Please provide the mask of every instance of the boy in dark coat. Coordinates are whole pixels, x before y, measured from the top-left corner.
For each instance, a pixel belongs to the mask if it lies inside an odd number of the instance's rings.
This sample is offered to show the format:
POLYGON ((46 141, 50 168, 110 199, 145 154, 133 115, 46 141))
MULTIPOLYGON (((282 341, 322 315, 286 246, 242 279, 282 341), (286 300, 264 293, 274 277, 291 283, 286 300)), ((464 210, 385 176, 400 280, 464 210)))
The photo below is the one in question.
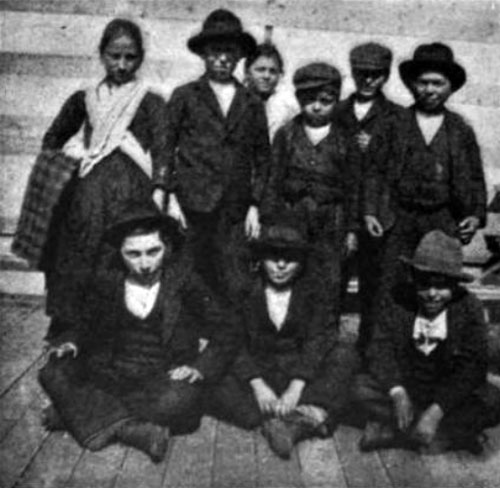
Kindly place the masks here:
POLYGON ((485 184, 481 158, 474 131, 459 115, 448 110, 445 105, 451 94, 462 87, 466 79, 466 72, 454 59, 452 50, 444 44, 435 43, 418 47, 412 60, 403 62, 400 66, 400 76, 415 98, 415 105, 408 109, 387 129, 378 134, 368 155, 372 160, 367 166, 364 196, 364 218, 369 233, 373 235, 387 234, 384 255, 382 262, 381 293, 390 292, 390 288, 402 278, 403 269, 398 259, 399 255, 411 256, 421 238, 432 229, 440 229, 451 235, 458 236, 463 244, 469 243, 477 230, 485 224, 486 208, 485 184))
POLYGON ((357 396, 369 419, 360 446, 363 451, 408 443, 433 450, 452 449, 466 449, 472 452, 479 452, 483 449, 478 437, 483 429, 497 424, 500 420, 500 390, 487 382, 487 331, 482 308, 477 298, 460 285, 460 281, 471 281, 472 277, 462 272, 462 255, 459 241, 436 229, 423 237, 412 259, 401 257, 402 261, 412 267, 414 283, 394 289, 392 299, 382 303, 369 353, 370 375, 360 375, 357 384, 357 396))
POLYGON ((151 203, 150 208, 132 202, 107 234, 108 240, 117 247, 123 266, 114 273, 98 276, 86 291, 86 300, 67 318, 67 331, 52 348, 49 360, 40 373, 39 380, 53 403, 46 411, 45 423, 49 429, 62 428, 68 430, 83 447, 97 451, 114 441, 140 449, 157 462, 162 460, 166 452, 170 427, 180 432, 197 428, 200 415, 199 403, 203 388, 220 376, 238 348, 238 336, 233 325, 217 306, 199 278, 194 275, 187 259, 172 251, 179 238, 176 222, 165 216, 151 203))
POLYGON ((189 230, 191 247, 195 260, 195 267, 214 289, 224 292, 223 273, 229 268, 237 246, 235 239, 242 240, 243 222, 247 237, 255 238, 259 231, 259 207, 270 154, 270 149, 265 111, 261 100, 233 78, 233 72, 240 58, 250 55, 256 49, 256 42, 250 34, 243 32, 239 18, 229 11, 221 9, 211 13, 204 22, 202 32, 188 40, 188 48, 204 60, 206 72, 200 79, 177 88, 173 93, 168 105, 167 152, 169 204, 167 213, 189 230))
MULTIPOLYGON (((366 163, 365 156, 370 149, 370 143, 375 132, 381 131, 388 122, 397 119, 403 108, 384 97, 383 88, 390 75, 392 52, 385 46, 371 42, 356 46, 350 53, 350 63, 352 76, 357 90, 336 106, 334 113, 335 119, 354 143, 354 150, 358 153, 358 157, 366 163)), ((373 316, 374 297, 378 288, 381 271, 380 264, 384 242, 381 232, 373 236, 369 234, 364 225, 360 225, 358 236, 359 242, 357 256, 359 284, 360 310, 361 319, 357 344, 359 352, 363 354, 370 341, 373 324, 373 316)), ((342 293, 346 293, 353 261, 348 259, 344 271, 344 282, 342 286, 342 293)), ((362 164, 361 178, 363 182, 366 169, 362 164)), ((357 217, 362 218, 361 208, 357 217)))
POLYGON ((341 76, 336 68, 325 63, 312 63, 297 70, 293 79, 297 98, 301 106, 301 113, 277 131, 273 144, 273 157, 269 180, 265 192, 264 212, 286 209, 300 214, 308 226, 309 239, 318 249, 328 273, 333 291, 334 309, 338 312, 340 308, 340 272, 342 257, 356 250, 356 236, 354 231, 358 223, 358 187, 360 183, 360 161, 346 135, 332 120, 333 110, 338 100, 341 87, 341 76))
POLYGON ((314 273, 307 256, 309 249, 304 228, 295 216, 285 215, 264 226, 259 240, 253 249, 261 269, 246 286, 235 291, 234 297, 239 309, 245 336, 243 347, 229 373, 210 396, 209 411, 217 417, 248 429, 260 426, 272 449, 281 457, 288 459, 295 443, 305 438, 328 433, 338 422, 346 403, 349 386, 356 363, 354 350, 347 345, 338 343, 335 331, 329 323, 330 318, 331 298, 325 291, 325 281, 320 273, 314 273))

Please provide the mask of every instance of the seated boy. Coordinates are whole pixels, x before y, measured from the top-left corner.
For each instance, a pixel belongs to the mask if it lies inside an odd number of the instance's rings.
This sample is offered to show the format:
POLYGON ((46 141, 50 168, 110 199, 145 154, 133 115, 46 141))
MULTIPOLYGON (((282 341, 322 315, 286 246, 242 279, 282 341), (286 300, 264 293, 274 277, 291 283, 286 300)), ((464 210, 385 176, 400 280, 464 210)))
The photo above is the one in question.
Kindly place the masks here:
POLYGON ((257 45, 251 35, 243 31, 240 19, 229 11, 221 9, 212 12, 205 21, 201 32, 188 40, 188 48, 203 59, 206 73, 199 79, 179 87, 174 91, 168 104, 167 135, 167 167, 166 183, 169 192, 168 213, 188 230, 190 248, 195 260, 195 268, 214 290, 224 294, 227 285, 224 279, 226 270, 230 270, 239 246, 235 243, 243 241, 243 226, 248 237, 255 238, 259 231, 259 208, 263 186, 270 157, 270 149, 266 116, 262 101, 234 78, 233 73, 240 58, 252 55, 257 45))
POLYGON ((67 319, 68 331, 59 344, 53 347, 48 363, 41 370, 39 379, 53 404, 45 411, 45 423, 48 429, 64 429, 70 432, 82 446, 91 450, 98 450, 111 443, 117 442, 134 447, 146 453, 156 462, 161 461, 166 453, 170 428, 180 431, 188 431, 197 427, 200 415, 199 400, 204 385, 221 375, 226 364, 231 361, 238 345, 235 329, 220 311, 177 248, 179 237, 176 222, 160 213, 152 202, 148 205, 131 203, 105 236, 116 248, 120 268, 103 276, 96 276, 86 291, 86 300, 67 319), (201 353, 200 337, 210 341, 201 353))
POLYGON ((500 390, 486 382, 487 364, 486 327, 481 306, 477 298, 459 284, 464 281, 469 281, 473 278, 462 271, 462 255, 459 241, 435 229, 423 237, 412 259, 400 258, 412 268, 413 283, 394 288, 393 295, 379 308, 373 340, 368 351, 370 374, 359 376, 356 389, 356 396, 366 412, 368 422, 359 447, 365 451, 382 447, 389 447, 403 444, 438 451, 449 449, 466 449, 477 454, 482 451, 480 436, 483 429, 495 425, 500 421, 500 390))
POLYGON ((284 216, 263 227, 261 238, 252 248, 258 263, 259 271, 243 288, 234 291, 244 329, 244 345, 230 372, 210 395, 208 409, 214 416, 248 429, 262 426, 263 432, 271 447, 280 457, 289 458, 295 443, 305 438, 328 433, 337 423, 346 403, 349 386, 356 363, 353 348, 337 343, 335 331, 328 322, 330 318, 331 299, 325 292, 325 281, 318 272, 313 272, 308 257, 310 249, 303 227, 296 217, 284 216))

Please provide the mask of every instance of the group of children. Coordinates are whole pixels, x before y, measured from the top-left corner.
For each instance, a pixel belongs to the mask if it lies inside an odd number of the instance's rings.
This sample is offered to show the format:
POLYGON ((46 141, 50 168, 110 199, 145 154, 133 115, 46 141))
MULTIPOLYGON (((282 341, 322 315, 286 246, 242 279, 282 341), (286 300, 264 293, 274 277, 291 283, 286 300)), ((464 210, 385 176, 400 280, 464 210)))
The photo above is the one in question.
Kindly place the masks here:
POLYGON ((340 103, 342 75, 333 65, 317 61, 298 68, 293 77, 297 104, 281 100, 275 88, 283 71, 283 58, 272 44, 258 45, 233 13, 219 8, 207 17, 200 32, 188 40, 188 48, 203 59, 206 72, 197 80, 177 88, 166 103, 135 77, 145 55, 140 29, 131 21, 116 19, 107 25, 98 50, 107 75, 100 83, 70 97, 48 131, 30 179, 13 250, 46 272, 48 293, 47 310, 52 319, 48 339, 59 359, 48 363, 40 378, 55 406, 47 415, 49 426, 68 429, 84 446, 96 449, 116 440, 142 449, 157 461, 166 449, 168 426, 195 426, 201 399, 209 389, 202 411, 249 429, 260 425, 273 450, 287 458, 295 442, 312 435, 327 435, 338 424, 348 403, 359 400, 369 420, 360 446, 365 450, 391 445, 430 446, 438 438, 443 445, 479 451, 478 433, 498 421, 499 395, 486 384, 485 325, 475 299, 460 287, 461 248, 485 222, 485 182, 475 134, 460 116, 444 107, 450 95, 464 84, 467 76, 448 46, 438 43, 418 46, 412 59, 400 64, 400 75, 416 102, 405 109, 386 99, 382 90, 390 75, 392 51, 372 42, 355 47, 349 55, 356 92, 340 103), (338 324, 352 257, 357 256, 362 321, 357 346, 364 370, 353 393, 349 386, 357 368, 356 353, 337 340, 338 324), (245 58, 246 87, 233 76, 240 59, 245 58), (404 300, 399 297, 410 265, 412 280, 404 300), (203 280, 194 286, 191 267, 203 280))

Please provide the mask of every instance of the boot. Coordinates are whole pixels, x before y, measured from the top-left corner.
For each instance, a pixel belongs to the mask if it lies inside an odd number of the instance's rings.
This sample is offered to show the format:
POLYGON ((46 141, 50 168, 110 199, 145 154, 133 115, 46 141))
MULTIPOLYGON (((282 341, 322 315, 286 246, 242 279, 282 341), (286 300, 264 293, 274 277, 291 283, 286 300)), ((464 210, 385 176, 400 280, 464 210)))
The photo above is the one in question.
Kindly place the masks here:
POLYGON ((51 403, 50 405, 43 409, 41 422, 44 427, 47 431, 62 431, 66 430, 65 426, 61 418, 55 408, 51 403))
POLYGON ((262 428, 262 434, 267 441, 272 451, 283 459, 290 459, 291 454, 294 444, 292 433, 286 423, 282 419, 273 417, 264 421, 262 428))
POLYGON ((131 420, 126 422, 121 426, 116 435, 116 441, 128 446, 133 447, 143 452, 149 456, 154 463, 160 463, 164 458, 168 449, 169 429, 152 423, 134 420, 131 420))
POLYGON ((362 452, 369 452, 377 449, 399 447, 398 438, 395 430, 391 426, 382 424, 378 422, 368 422, 359 443, 359 447, 362 452))

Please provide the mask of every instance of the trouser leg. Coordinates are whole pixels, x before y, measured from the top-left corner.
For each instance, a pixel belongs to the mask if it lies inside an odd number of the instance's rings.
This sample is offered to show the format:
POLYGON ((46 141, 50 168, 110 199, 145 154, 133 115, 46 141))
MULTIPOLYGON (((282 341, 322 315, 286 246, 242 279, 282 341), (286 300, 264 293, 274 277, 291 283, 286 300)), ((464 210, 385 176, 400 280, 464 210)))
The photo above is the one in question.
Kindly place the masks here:
POLYGON ((263 418, 259 408, 249 384, 243 384, 236 376, 229 374, 212 390, 205 395, 205 408, 207 413, 216 418, 233 424, 246 429, 252 429, 257 427, 262 424, 263 418))
POLYGON ((67 358, 59 359, 51 358, 39 373, 39 380, 65 425, 68 430, 82 446, 95 450, 103 447, 112 441, 116 429, 125 421, 132 417, 119 399, 96 386, 82 375, 77 360, 67 358))

